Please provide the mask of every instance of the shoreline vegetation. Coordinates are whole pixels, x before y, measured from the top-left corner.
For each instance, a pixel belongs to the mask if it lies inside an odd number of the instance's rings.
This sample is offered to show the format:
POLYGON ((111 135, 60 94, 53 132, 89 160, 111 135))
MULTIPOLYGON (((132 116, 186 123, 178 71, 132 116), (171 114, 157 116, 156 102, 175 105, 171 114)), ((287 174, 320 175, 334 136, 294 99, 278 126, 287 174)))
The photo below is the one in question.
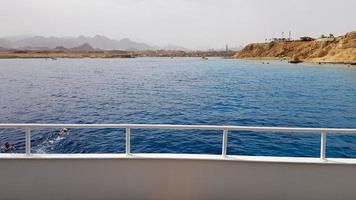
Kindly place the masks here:
POLYGON ((256 60, 286 60, 290 63, 299 63, 304 62, 308 63, 329 64, 341 64, 356 65, 356 30, 343 36, 335 37, 333 35, 327 36, 323 36, 319 39, 315 39, 308 37, 303 37, 298 40, 293 40, 282 38, 277 38, 270 42, 262 43, 256 43, 250 44, 234 55, 233 58, 237 59, 256 60))

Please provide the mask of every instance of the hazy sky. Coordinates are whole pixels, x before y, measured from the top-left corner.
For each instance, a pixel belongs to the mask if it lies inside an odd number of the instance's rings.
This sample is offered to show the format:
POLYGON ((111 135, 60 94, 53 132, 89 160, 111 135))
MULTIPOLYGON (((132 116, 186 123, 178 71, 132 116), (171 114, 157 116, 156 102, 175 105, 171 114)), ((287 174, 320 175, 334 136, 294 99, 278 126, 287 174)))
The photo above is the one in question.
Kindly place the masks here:
POLYGON ((194 49, 199 48, 220 48, 228 44, 232 46, 237 46, 252 42, 262 41, 266 38, 276 37, 280 36, 282 31, 287 32, 291 29, 293 37, 308 35, 316 37, 324 33, 342 34, 356 29, 356 0, 219 0, 0 0, 0 36, 27 35, 62 36, 74 36, 83 35, 92 36, 98 34, 107 36, 116 39, 127 37, 151 44, 163 45, 174 44, 194 49))

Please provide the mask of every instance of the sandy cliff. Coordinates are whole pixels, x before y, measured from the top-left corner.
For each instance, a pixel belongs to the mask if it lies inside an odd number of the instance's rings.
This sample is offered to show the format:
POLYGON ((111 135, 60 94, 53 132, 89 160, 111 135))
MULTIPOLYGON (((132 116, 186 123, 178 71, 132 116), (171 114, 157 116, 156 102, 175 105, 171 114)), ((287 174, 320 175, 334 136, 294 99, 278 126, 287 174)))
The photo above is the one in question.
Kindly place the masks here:
POLYGON ((343 36, 332 38, 328 38, 311 41, 282 41, 266 43, 256 43, 248 45, 234 56, 234 58, 251 59, 280 59, 282 58, 290 60, 300 60, 308 62, 320 62, 343 63, 356 63, 356 31, 347 33, 347 34, 343 36))

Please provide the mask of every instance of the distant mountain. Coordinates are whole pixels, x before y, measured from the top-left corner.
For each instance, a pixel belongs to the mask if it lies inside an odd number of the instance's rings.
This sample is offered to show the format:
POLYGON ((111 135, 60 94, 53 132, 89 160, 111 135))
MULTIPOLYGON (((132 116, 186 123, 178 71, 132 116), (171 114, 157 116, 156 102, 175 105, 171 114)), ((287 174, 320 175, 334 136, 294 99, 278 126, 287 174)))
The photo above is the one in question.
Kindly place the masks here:
POLYGON ((4 48, 0 46, 0 51, 6 51, 10 49, 4 48))
MULTIPOLYGON (((123 39, 114 43, 114 45, 117 45, 117 47, 122 47, 121 50, 155 50, 155 48, 151 46, 144 43, 135 42, 127 38, 123 39)), ((116 49, 120 49, 118 48, 113 48, 116 49)))
POLYGON ((58 46, 56 47, 52 50, 59 51, 63 51, 70 50, 62 46, 58 46))
POLYGON ((87 43, 85 43, 81 45, 73 48, 71 48, 68 50, 75 51, 94 51, 95 49, 87 43))
POLYGON ((4 39, 0 39, 0 46, 3 48, 12 48, 13 45, 11 41, 4 39))
POLYGON ((52 50, 51 48, 43 46, 23 46, 19 48, 15 48, 18 50, 40 50, 44 51, 43 50, 47 51, 52 50))
MULTIPOLYGON (((78 37, 53 37, 33 36, 9 37, 0 39, 0 46, 4 48, 11 48, 22 49, 31 50, 29 49, 39 50, 56 49, 57 47, 61 47, 67 49, 75 48, 86 43, 85 48, 91 49, 114 50, 153 50, 162 49, 161 47, 153 46, 147 44, 134 41, 127 38, 120 40, 114 40, 104 36, 97 35, 93 37, 80 36, 78 37)), ((168 50, 180 50, 185 48, 172 45, 162 48, 168 50)))

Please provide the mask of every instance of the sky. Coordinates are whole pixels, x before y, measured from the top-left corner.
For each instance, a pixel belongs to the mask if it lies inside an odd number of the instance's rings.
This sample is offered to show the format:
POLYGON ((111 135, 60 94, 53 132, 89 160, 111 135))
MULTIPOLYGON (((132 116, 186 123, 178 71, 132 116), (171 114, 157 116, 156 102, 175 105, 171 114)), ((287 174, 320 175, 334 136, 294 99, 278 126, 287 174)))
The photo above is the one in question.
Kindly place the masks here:
POLYGON ((231 47, 235 47, 253 42, 263 42, 266 38, 279 37, 283 31, 287 35, 290 30, 294 39, 303 36, 310 36, 317 37, 323 34, 341 35, 351 31, 356 31, 356 0, 219 0, 0 0, 0 37, 24 35, 63 36, 76 36, 83 35, 87 36, 102 35, 115 39, 129 38, 138 41, 163 46, 172 44, 194 49, 224 48, 227 43, 231 47))

